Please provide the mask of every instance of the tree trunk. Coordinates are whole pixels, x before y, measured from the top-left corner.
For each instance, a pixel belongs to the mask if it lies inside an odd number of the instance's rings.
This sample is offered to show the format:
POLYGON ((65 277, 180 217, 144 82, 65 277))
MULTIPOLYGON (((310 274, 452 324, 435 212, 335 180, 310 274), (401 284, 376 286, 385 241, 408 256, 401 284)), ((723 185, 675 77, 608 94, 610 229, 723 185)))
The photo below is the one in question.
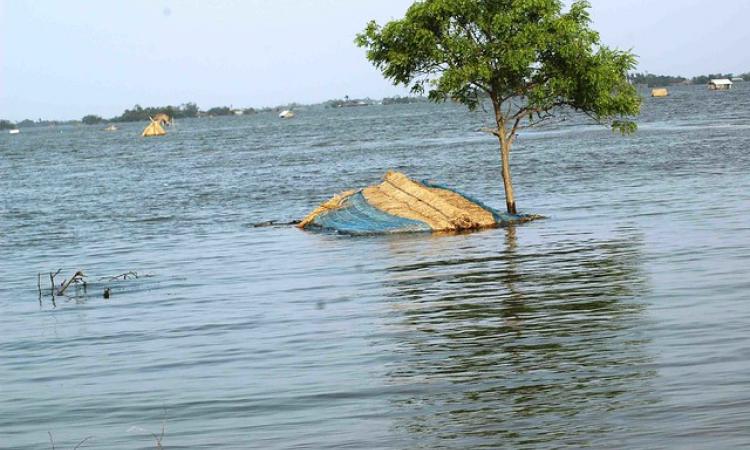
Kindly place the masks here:
POLYGON ((504 139, 500 136, 500 148, 502 167, 502 174, 504 187, 507 211, 510 214, 517 214, 517 210, 514 195, 510 170, 510 162, 509 164, 511 141, 508 139, 504 139))
POLYGON ((511 129, 510 134, 506 128, 506 123, 507 119, 502 111, 502 101, 495 90, 490 90, 488 93, 492 101, 495 119, 497 126, 495 133, 499 140, 502 166, 502 173, 506 202, 507 212, 510 214, 517 214, 509 163, 511 146, 514 140, 515 126, 511 129))

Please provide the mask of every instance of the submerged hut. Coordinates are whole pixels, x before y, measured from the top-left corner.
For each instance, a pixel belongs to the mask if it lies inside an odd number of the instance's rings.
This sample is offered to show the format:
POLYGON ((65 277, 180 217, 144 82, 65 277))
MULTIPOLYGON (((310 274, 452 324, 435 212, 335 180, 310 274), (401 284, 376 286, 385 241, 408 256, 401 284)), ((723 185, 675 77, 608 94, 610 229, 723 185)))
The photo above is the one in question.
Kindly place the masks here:
POLYGON ((669 94, 668 89, 664 88, 655 88, 651 90, 651 97, 667 97, 669 94))
POLYGON ((388 171, 385 176, 382 183, 362 189, 347 191, 335 196, 321 205, 300 222, 299 227, 305 229, 328 230, 351 235, 435 231, 450 232, 491 228, 506 224, 528 221, 538 217, 529 215, 513 215, 499 212, 471 198, 444 186, 427 181, 418 182, 401 173, 388 171))
POLYGON ((151 119, 154 121, 158 123, 162 126, 168 125, 172 125, 173 121, 173 120, 168 114, 164 113, 158 113, 151 119))
POLYGON ((166 135, 166 132, 162 126, 152 118, 150 118, 151 122, 142 132, 142 137, 146 137, 161 136, 166 135))
POLYGON ((730 90, 733 84, 731 80, 724 78, 726 79, 711 79, 708 84, 709 90, 730 90))

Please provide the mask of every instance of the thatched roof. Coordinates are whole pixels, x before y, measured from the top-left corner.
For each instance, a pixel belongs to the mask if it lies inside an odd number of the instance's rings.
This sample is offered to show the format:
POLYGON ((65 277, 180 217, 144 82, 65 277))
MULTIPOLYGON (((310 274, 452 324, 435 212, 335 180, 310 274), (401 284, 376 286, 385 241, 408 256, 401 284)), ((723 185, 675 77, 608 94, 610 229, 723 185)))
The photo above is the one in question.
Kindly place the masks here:
POLYGON ((151 119, 151 123, 146 127, 142 133, 142 136, 145 137, 162 136, 166 134, 166 132, 162 126, 157 122, 151 119))
POLYGON ((444 232, 490 228, 510 223, 517 223, 535 219, 537 216, 500 213, 451 189, 427 181, 419 182, 411 179, 401 173, 388 171, 381 183, 358 190, 347 191, 335 196, 318 207, 300 222, 299 228, 332 230, 343 234, 377 234, 401 232, 430 231, 444 232))
POLYGON ((168 115, 165 113, 158 113, 151 119, 154 121, 162 125, 167 124, 171 124, 172 122, 172 118, 168 115))

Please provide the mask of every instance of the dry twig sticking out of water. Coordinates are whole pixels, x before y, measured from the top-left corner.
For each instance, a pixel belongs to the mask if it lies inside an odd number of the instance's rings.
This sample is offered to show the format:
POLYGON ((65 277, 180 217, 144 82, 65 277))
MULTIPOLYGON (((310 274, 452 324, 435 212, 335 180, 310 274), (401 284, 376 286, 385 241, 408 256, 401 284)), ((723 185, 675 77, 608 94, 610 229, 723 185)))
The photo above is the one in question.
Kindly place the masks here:
MULTIPOLYGON (((92 436, 88 436, 79 442, 73 449, 73 450, 77 450, 86 442, 90 439, 94 437, 92 436)), ((48 431, 48 433, 50 441, 51 449, 54 450, 56 449, 53 437, 51 432, 48 431)))

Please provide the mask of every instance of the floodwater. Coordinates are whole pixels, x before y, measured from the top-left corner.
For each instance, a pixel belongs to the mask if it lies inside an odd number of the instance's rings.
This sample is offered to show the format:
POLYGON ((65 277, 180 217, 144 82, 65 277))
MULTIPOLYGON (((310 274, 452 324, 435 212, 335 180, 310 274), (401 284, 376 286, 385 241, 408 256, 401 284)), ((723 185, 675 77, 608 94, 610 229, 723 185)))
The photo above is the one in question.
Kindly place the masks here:
POLYGON ((646 100, 638 134, 628 138, 574 120, 520 136, 512 160, 519 209, 549 217, 520 227, 449 236, 422 234, 360 238, 304 232, 290 226, 254 227, 264 221, 294 221, 335 192, 376 182, 389 167, 454 186, 498 207, 503 204, 496 142, 475 130, 486 124, 484 112, 470 113, 458 106, 429 104, 298 111, 297 118, 285 122, 271 115, 179 121, 165 138, 141 139, 139 123, 108 134, 103 126, 24 129, 20 135, 0 134, 0 449, 38 449, 69 448, 91 435, 81 448, 148 449, 164 427, 163 446, 172 449, 313 449, 680 448, 709 449, 750 447, 750 220, 750 84, 728 92, 707 92, 702 86, 673 88, 670 98, 646 100), (59 269, 58 282, 80 268, 88 274, 88 285, 52 299, 48 294, 49 272, 59 269), (114 282, 104 277, 136 270, 140 277, 114 282), (38 297, 37 276, 41 271, 44 296, 38 297))

